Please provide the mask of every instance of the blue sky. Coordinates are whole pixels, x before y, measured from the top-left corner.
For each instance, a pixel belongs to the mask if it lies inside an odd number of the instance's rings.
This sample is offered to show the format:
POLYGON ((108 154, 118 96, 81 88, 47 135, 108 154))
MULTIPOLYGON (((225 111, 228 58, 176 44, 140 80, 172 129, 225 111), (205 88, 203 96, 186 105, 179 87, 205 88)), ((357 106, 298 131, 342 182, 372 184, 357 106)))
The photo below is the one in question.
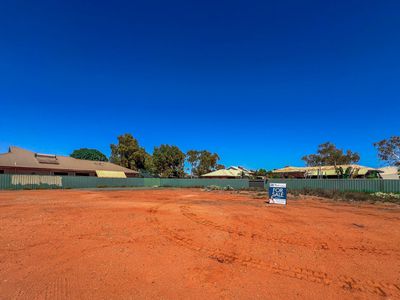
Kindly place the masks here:
POLYGON ((96 148, 109 155, 109 144, 116 142, 117 135, 131 132, 149 152, 161 143, 175 144, 185 151, 191 149, 206 149, 219 153, 223 164, 269 169, 289 165, 302 165, 301 156, 315 151, 318 144, 329 141, 342 148, 358 151, 363 165, 379 166, 372 143, 400 132, 400 33, 400 1, 70 1, 29 1, 7 0, 0 3, 0 149, 4 153, 11 144, 42 152, 68 154, 80 147, 96 148))

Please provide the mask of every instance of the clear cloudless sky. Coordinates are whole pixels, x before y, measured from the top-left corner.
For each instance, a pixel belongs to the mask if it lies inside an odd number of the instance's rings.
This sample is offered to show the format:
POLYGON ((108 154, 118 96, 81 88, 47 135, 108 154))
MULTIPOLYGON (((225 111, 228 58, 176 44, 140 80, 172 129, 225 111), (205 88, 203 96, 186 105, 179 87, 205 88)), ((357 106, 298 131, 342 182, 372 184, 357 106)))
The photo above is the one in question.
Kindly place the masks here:
POLYGON ((94 147, 109 155, 109 145, 116 142, 117 135, 129 132, 151 153, 154 146, 167 143, 179 146, 182 150, 205 149, 219 153, 224 165, 242 165, 252 168, 274 168, 289 165, 302 165, 301 156, 315 152, 318 144, 331 140, 337 147, 360 152, 362 165, 379 166, 372 143, 400 132, 400 1, 347 0, 343 1, 215 1, 77 1, 69 0, 34 1, 2 0, 0 6, 0 152, 6 152, 10 144, 46 153, 68 154, 79 147, 94 147))

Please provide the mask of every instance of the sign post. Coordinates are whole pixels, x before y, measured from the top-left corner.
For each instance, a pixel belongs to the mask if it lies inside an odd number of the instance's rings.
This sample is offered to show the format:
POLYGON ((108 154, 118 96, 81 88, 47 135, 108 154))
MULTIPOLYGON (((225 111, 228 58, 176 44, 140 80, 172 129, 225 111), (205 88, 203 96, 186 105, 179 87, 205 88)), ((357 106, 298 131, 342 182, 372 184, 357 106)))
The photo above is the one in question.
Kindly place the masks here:
POLYGON ((270 183, 269 186, 269 203, 272 204, 281 204, 286 205, 287 196, 287 192, 286 183, 270 183))

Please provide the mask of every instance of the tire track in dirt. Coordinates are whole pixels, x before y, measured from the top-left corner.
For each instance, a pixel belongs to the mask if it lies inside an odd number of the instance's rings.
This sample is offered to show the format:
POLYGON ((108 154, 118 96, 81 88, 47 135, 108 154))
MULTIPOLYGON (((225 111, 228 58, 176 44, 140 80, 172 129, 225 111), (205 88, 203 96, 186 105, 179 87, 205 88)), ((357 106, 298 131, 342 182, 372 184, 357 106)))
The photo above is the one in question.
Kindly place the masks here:
POLYGON ((62 240, 59 239, 52 239, 54 240, 43 241, 45 242, 40 242, 32 244, 26 245, 24 247, 14 248, 11 247, 7 248, 1 248, 0 251, 9 252, 13 252, 26 251, 33 248, 51 244, 54 244, 54 242, 58 242, 62 240))
POLYGON ((65 275, 64 270, 60 270, 57 266, 51 267, 47 266, 45 270, 49 272, 53 271, 53 274, 48 277, 48 280, 44 281, 31 281, 31 279, 27 278, 22 282, 22 287, 17 289, 13 296, 9 299, 22 300, 43 300, 53 300, 76 299, 78 300, 82 298, 80 293, 81 289, 81 278, 82 274, 78 272, 74 272, 73 275, 65 275))
POLYGON ((286 244, 298 246, 302 246, 310 249, 319 250, 339 250, 343 252, 347 252, 355 251, 369 254, 374 255, 379 255, 384 256, 394 254, 399 257, 399 253, 395 250, 391 249, 390 250, 378 249, 374 247, 370 247, 363 245, 358 245, 349 247, 345 247, 341 245, 334 246, 334 247, 325 242, 318 242, 317 244, 305 241, 305 239, 297 239, 282 237, 278 237, 259 232, 257 233, 251 233, 240 230, 235 229, 229 226, 221 225, 200 216, 193 212, 190 208, 190 206, 182 205, 180 208, 182 215, 183 215, 194 222, 217 230, 237 235, 241 237, 256 238, 273 242, 281 244, 286 244))
POLYGON ((337 286, 346 290, 372 294, 384 297, 391 296, 395 296, 400 297, 400 286, 393 283, 379 282, 372 280, 361 280, 350 276, 342 275, 335 277, 323 272, 306 268, 284 266, 271 261, 265 261, 248 256, 244 254, 236 253, 230 253, 222 249, 202 246, 197 244, 191 239, 181 235, 175 231, 167 227, 162 225, 156 215, 160 207, 170 203, 165 202, 149 209, 148 212, 152 215, 148 219, 159 231, 165 237, 178 245, 206 256, 220 263, 237 263, 247 267, 250 267, 271 272, 278 275, 309 282, 321 284, 327 286, 337 286))
POLYGON ((31 287, 27 288, 17 288, 16 292, 14 294, 11 298, 13 300, 25 300, 32 299, 31 291, 32 291, 31 287))
POLYGON ((70 291, 70 287, 69 280, 65 277, 57 277, 57 278, 48 284, 45 291, 44 295, 44 299, 47 300, 54 300, 69 299, 71 298, 70 291))
POLYGON ((29 300, 37 300, 41 299, 50 300, 73 299, 82 299, 81 291, 88 289, 86 287, 82 290, 80 278, 81 274, 80 271, 75 271, 69 276, 64 276, 61 274, 65 273, 65 265, 68 265, 72 261, 83 257, 89 254, 112 246, 130 244, 131 241, 122 242, 116 241, 111 244, 103 244, 85 248, 73 253, 68 257, 56 262, 51 268, 47 265, 42 265, 36 269, 37 273, 47 273, 55 272, 58 277, 51 275, 49 282, 27 283, 25 280, 29 280, 29 276, 24 279, 24 283, 23 288, 17 289, 11 299, 16 299, 20 300, 24 299, 29 300))

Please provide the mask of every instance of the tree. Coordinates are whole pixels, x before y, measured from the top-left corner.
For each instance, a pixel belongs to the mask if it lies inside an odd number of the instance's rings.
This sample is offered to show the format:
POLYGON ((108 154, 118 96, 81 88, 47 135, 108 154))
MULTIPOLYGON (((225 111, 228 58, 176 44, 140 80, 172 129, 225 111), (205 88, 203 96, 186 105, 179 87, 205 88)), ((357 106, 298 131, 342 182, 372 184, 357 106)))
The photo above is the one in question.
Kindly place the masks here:
POLYGON ((373 145, 377 148, 378 152, 378 156, 380 160, 384 161, 385 164, 390 165, 396 166, 400 167, 400 136, 393 136, 388 139, 385 139, 375 143, 373 145))
POLYGON ((153 158, 150 154, 146 153, 144 157, 144 166, 141 170, 140 168, 140 176, 143 177, 147 178, 149 177, 153 177, 157 176, 157 172, 156 172, 153 160, 153 158))
POLYGON ((137 170, 146 170, 146 161, 150 160, 149 155, 144 148, 140 146, 137 140, 130 134, 126 133, 126 134, 118 136, 118 144, 111 144, 111 154, 110 161, 117 164, 130 169, 137 170))
POLYGON ((191 170, 191 175, 193 175, 197 169, 200 162, 200 152, 196 150, 189 150, 186 154, 188 163, 191 165, 190 172, 191 170))
POLYGON ((268 177, 266 178, 281 178, 282 176, 282 175, 278 173, 274 173, 273 171, 268 171, 266 176, 268 177))
POLYGON ((221 165, 218 165, 218 161, 220 158, 217 153, 212 153, 206 150, 200 150, 202 151, 194 150, 189 150, 187 153, 187 160, 192 167, 191 170, 192 174, 199 176, 213 171, 217 169, 217 167, 221 167, 221 165))
POLYGON ((218 163, 215 169, 217 170, 221 170, 226 168, 225 165, 219 164, 218 163))
POLYGON ((76 150, 74 150, 69 156, 77 159, 89 160, 96 161, 108 161, 107 157, 101 152, 99 150, 86 148, 81 148, 76 150))
POLYGON ((156 175, 156 170, 154 164, 153 157, 149 154, 146 153, 146 155, 144 163, 144 169, 146 172, 148 174, 153 176, 156 175))
POLYGON ((257 176, 264 177, 262 176, 267 176, 268 173, 267 170, 261 168, 261 169, 256 170, 253 174, 253 175, 257 177, 257 176))
POLYGON ((162 145, 158 147, 155 147, 153 153, 153 161, 156 172, 159 176, 164 177, 177 177, 179 178, 184 177, 184 169, 185 155, 177 146, 169 145, 162 145))
POLYGON ((360 159, 359 154, 348 149, 345 154, 342 149, 338 149, 334 144, 328 142, 318 146, 317 154, 309 154, 301 158, 306 162, 307 166, 318 166, 335 165, 339 165, 357 163, 360 159))
POLYGON ((338 178, 350 178, 352 174, 353 170, 352 167, 348 167, 344 170, 340 165, 340 167, 336 167, 335 169, 336 175, 337 173, 338 178))

